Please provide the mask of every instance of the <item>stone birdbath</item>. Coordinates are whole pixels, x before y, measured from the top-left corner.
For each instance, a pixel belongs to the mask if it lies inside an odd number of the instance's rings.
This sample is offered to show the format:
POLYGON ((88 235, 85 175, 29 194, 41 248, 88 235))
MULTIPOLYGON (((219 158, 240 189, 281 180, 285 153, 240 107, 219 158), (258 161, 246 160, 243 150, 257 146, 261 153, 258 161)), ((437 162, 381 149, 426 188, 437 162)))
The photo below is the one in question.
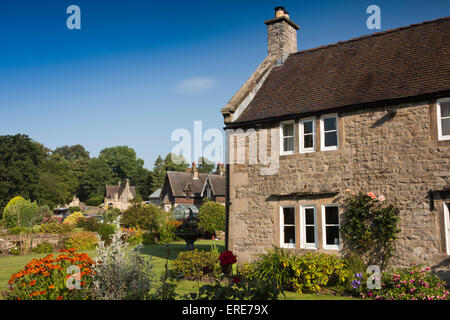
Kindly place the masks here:
POLYGON ((190 212, 189 215, 177 229, 174 234, 186 241, 186 250, 194 250, 194 242, 199 238, 203 236, 204 232, 198 228, 197 219, 193 215, 192 209, 189 209, 190 212))

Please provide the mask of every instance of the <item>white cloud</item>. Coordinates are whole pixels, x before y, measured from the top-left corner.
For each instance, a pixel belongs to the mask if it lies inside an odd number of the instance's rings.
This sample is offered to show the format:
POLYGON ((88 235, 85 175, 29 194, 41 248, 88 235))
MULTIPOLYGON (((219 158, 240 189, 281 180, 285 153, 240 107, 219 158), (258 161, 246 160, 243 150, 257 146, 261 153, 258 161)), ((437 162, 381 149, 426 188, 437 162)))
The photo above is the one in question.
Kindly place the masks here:
POLYGON ((185 80, 180 83, 179 83, 177 88, 179 92, 186 94, 194 94, 203 92, 207 91, 211 89, 215 86, 216 81, 212 78, 204 77, 193 77, 195 78, 190 78, 185 80))

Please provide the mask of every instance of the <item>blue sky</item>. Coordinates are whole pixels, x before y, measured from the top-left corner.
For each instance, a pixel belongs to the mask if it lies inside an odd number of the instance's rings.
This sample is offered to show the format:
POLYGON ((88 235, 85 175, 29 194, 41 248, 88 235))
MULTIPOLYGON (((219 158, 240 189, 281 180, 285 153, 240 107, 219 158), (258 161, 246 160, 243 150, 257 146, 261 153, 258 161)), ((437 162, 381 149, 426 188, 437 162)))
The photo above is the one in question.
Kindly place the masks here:
POLYGON ((265 20, 273 18, 275 6, 283 5, 289 12, 291 19, 299 25, 299 50, 307 49, 375 32, 366 28, 366 7, 376 3, 381 9, 381 31, 450 15, 450 0, 408 1, 351 1, 233 0, 185 1, 155 0, 141 1, 125 0, 109 1, 98 0, 44 1, 3 0, 0 4, 0 134, 23 133, 51 148, 82 143, 94 157, 104 148, 119 145, 127 145, 134 148, 150 170, 157 155, 167 155, 176 143, 170 140, 172 130, 183 128, 193 132, 194 120, 203 120, 203 129, 224 127, 220 110, 253 72, 267 54, 267 44, 265 20), (76 3, 81 9, 81 30, 68 30, 66 26, 66 7, 76 3))

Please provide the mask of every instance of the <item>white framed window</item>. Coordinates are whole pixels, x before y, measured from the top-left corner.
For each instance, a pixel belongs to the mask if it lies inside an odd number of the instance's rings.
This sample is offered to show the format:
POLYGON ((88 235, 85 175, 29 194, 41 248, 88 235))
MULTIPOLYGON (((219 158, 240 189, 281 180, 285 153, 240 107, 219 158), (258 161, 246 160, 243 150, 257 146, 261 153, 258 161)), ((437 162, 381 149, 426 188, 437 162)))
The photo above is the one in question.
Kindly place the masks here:
POLYGON ((450 255, 450 203, 444 203, 444 225, 445 231, 446 247, 446 251, 447 255, 450 255))
POLYGON ((284 248, 296 248, 295 237, 295 206, 281 206, 280 209, 280 246, 284 248))
POLYGON ((300 153, 304 153, 313 152, 315 151, 315 126, 316 128, 315 122, 316 122, 315 118, 307 118, 309 119, 304 119, 300 120, 299 125, 299 133, 300 149, 300 153))
POLYGON ((438 99, 436 103, 437 107, 438 133, 438 140, 450 140, 450 98, 445 98, 441 99, 438 99))
POLYGON ((311 205, 301 207, 300 225, 301 244, 301 248, 312 249, 318 249, 318 244, 316 214, 316 206, 311 205))
POLYGON ((323 244, 323 248, 325 249, 340 250, 341 248, 340 226, 339 211, 339 206, 334 204, 328 205, 322 205, 322 226, 323 244))
POLYGON ((332 114, 330 115, 326 115, 321 117, 320 122, 320 129, 321 151, 335 150, 339 149, 338 148, 338 118, 337 114, 332 114))
POLYGON ((280 126, 280 155, 283 155, 294 154, 295 142, 294 127, 295 123, 292 119, 292 121, 286 121, 281 123, 280 126))

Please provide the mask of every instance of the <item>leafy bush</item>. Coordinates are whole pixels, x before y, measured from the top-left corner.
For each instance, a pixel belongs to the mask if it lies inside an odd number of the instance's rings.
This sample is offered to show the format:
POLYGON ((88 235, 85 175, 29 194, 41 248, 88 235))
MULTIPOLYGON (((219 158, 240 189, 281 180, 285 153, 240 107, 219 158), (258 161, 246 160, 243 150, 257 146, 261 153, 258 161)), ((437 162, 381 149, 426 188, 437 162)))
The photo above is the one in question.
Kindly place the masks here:
POLYGON ((40 259, 34 259, 24 267, 24 269, 12 275, 8 283, 10 287, 9 290, 3 293, 4 297, 9 300, 85 300, 90 298, 90 293, 89 289, 92 278, 92 268, 93 260, 86 254, 79 254, 71 250, 60 250, 61 254, 54 258, 53 254, 48 255, 44 258, 40 259), (72 277, 79 279, 80 290, 70 290, 67 286, 68 267, 73 265, 77 266, 80 272, 78 276, 73 275, 72 277))
POLYGON ((37 213, 33 222, 34 225, 39 225, 45 222, 43 221, 51 218, 53 214, 49 206, 47 205, 42 205, 44 206, 39 206, 38 209, 37 213))
POLYGON ((365 194, 361 192, 357 195, 346 199, 346 206, 344 214, 345 218, 344 224, 341 229, 345 242, 346 250, 366 258, 368 265, 379 265, 382 270, 394 254, 395 250, 395 241, 400 230, 397 226, 399 222, 399 209, 393 205, 385 203, 385 198, 382 194, 378 197, 372 192, 365 194))
POLYGON ((35 253, 41 253, 39 254, 45 253, 49 253, 53 252, 54 248, 53 248, 52 244, 51 244, 47 242, 44 242, 39 244, 34 248, 31 250, 35 253))
POLYGON ((80 212, 81 210, 79 206, 71 206, 73 207, 69 207, 69 212, 72 213, 76 212, 80 212))
POLYGON ((64 219, 63 224, 71 225, 72 226, 76 226, 78 222, 79 219, 84 218, 84 214, 81 212, 75 212, 71 214, 64 219))
POLYGON ((122 231, 124 234, 124 240, 128 243, 132 245, 137 245, 142 244, 144 237, 145 232, 138 228, 123 228, 122 226, 122 231))
POLYGON ((182 223, 178 221, 166 221, 166 223, 162 225, 159 229, 159 242, 162 243, 167 243, 176 240, 177 236, 176 238, 175 232, 180 224, 182 223))
POLYGON ((156 239, 157 237, 156 233, 152 232, 147 232, 143 234, 143 239, 142 244, 145 245, 149 245, 154 244, 156 243, 156 239))
POLYGON ((3 218, 5 227, 9 228, 18 226, 21 227, 32 227, 33 223, 35 222, 38 210, 38 206, 36 202, 32 202, 21 197, 15 197, 9 201, 3 212, 3 218))
POLYGON ((97 247, 97 256, 95 260, 96 263, 94 269, 96 273, 94 277, 93 295, 96 299, 103 300, 144 299, 148 295, 154 281, 154 274, 152 271, 153 264, 146 258, 141 256, 135 251, 130 251, 127 247, 127 243, 122 240, 123 234, 118 224, 116 224, 116 231, 113 236, 111 244, 106 247, 104 242, 100 241, 97 247))
POLYGON ((11 235, 27 234, 32 233, 32 229, 28 227, 18 226, 14 227, 13 227, 9 229, 8 228, 8 233, 11 235))
POLYGON ((297 256, 282 248, 274 247, 265 254, 260 255, 259 260, 255 264, 251 271, 251 275, 246 276, 255 279, 259 279, 267 281, 274 279, 278 288, 282 289, 293 289, 300 293, 304 291, 315 292, 319 292, 323 286, 341 284, 345 283, 349 276, 349 272, 345 267, 344 261, 336 256, 320 253, 308 253, 302 256, 297 256))
POLYGON ((218 259, 220 255, 216 252, 199 251, 198 249, 191 250, 193 251, 180 252, 177 259, 173 260, 171 266, 175 273, 180 276, 190 279, 198 279, 209 273, 211 271, 214 276, 220 276, 221 270, 218 259))
POLYGON ((91 206, 95 206, 93 207, 99 206, 103 203, 104 199, 103 195, 99 195, 90 198, 85 201, 86 205, 91 206))
POLYGON ((115 232, 115 225, 113 224, 109 224, 104 223, 100 224, 98 229, 98 233, 102 241, 103 241, 107 244, 109 244, 111 241, 111 237, 115 232))
POLYGON ((201 205, 197 216, 198 220, 198 227, 205 231, 213 234, 217 231, 225 231, 225 206, 217 202, 209 201, 201 205))
POLYGON ((104 218, 104 222, 111 223, 113 222, 120 216, 121 212, 118 208, 113 208, 107 211, 103 214, 104 218))
POLYGON ((40 233, 41 231, 41 226, 39 225, 34 225, 31 229, 32 233, 40 233))
POLYGON ((71 249, 73 248, 77 250, 86 250, 93 249, 98 242, 98 238, 95 233, 86 231, 72 233, 65 235, 61 240, 60 246, 66 249, 71 249))
POLYGON ((255 262, 254 267, 254 271, 252 277, 256 279, 266 280, 275 279, 277 287, 283 290, 291 286, 290 281, 293 275, 291 269, 286 267, 289 263, 294 257, 290 251, 277 247, 273 247, 264 254, 259 255, 259 259, 255 262))
POLYGON ((138 203, 140 204, 135 204, 130 207, 122 214, 121 219, 121 225, 127 228, 132 227, 140 228, 145 230, 154 231, 158 231, 158 223, 159 219, 162 214, 159 208, 152 204, 147 205, 138 203))
POLYGON ((377 290, 375 289, 371 290, 367 289, 360 295, 364 298, 370 298, 380 300, 443 300, 449 298, 449 291, 445 288, 444 283, 437 275, 431 273, 430 267, 425 268, 421 265, 411 264, 409 268, 399 268, 390 272, 385 272, 380 280, 381 282, 381 289, 377 290))
POLYGON ((61 224, 53 222, 50 223, 46 223, 40 226, 40 232, 44 233, 55 234, 60 234, 64 232, 64 226, 61 224))
POLYGON ((83 217, 77 220, 77 227, 86 230, 86 231, 97 232, 100 226, 100 222, 98 219, 94 218, 89 218, 83 217))

